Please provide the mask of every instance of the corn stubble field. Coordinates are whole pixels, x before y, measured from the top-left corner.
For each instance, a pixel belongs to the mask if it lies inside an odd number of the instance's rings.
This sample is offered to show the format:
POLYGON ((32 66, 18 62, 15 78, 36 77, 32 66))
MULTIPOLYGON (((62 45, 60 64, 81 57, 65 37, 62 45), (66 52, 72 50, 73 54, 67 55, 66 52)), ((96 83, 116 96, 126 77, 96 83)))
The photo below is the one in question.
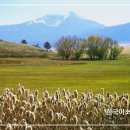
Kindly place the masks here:
POLYGON ((91 126, 91 124, 130 124, 130 114, 125 115, 121 114, 117 115, 107 115, 104 110, 108 108, 117 109, 121 109, 130 110, 130 103, 129 99, 130 87, 130 57, 129 53, 128 48, 122 54, 121 58, 117 60, 95 61, 90 61, 86 60, 82 61, 64 61, 54 60, 39 58, 0 58, 0 120, 0 124, 9 124, 6 126, 1 125, 0 129, 3 130, 65 130, 129 130, 130 127, 126 126, 97 126, 91 126), (32 126, 36 124, 82 124, 85 126, 32 126))

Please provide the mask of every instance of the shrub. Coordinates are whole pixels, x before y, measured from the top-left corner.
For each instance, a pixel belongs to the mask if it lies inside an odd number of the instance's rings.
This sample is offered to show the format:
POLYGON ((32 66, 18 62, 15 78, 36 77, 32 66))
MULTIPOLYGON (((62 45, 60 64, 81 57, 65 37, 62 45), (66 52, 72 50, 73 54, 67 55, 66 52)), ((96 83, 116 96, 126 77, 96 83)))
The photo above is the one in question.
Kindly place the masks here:
POLYGON ((24 38, 21 42, 23 44, 27 44, 27 42, 24 38))

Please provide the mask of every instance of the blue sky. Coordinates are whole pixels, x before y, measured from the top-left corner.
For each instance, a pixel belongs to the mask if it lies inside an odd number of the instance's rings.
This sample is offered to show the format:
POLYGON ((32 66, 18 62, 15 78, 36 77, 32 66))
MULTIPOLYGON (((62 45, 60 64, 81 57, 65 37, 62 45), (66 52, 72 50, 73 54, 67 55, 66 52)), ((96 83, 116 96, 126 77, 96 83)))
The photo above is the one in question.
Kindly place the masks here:
POLYGON ((0 0, 1 5, 2 4, 6 4, 7 2, 7 4, 12 3, 10 4, 15 3, 16 5, 16 3, 20 4, 19 3, 21 4, 30 3, 36 4, 34 3, 42 3, 43 4, 48 3, 52 4, 53 2, 53 4, 64 3, 70 4, 70 3, 74 4, 75 3, 83 3, 88 4, 89 3, 96 4, 94 3, 98 4, 102 4, 101 3, 105 4, 108 3, 113 4, 122 3, 120 4, 130 3, 130 1, 128 0, 0 0))
POLYGON ((82 17, 86 19, 90 19, 99 22, 108 26, 126 23, 129 22, 130 22, 130 1, 128 0, 54 0, 56 1, 52 0, 0 0, 0 25, 13 24, 21 23, 27 21, 32 20, 47 14, 66 14, 69 12, 73 12, 82 17))

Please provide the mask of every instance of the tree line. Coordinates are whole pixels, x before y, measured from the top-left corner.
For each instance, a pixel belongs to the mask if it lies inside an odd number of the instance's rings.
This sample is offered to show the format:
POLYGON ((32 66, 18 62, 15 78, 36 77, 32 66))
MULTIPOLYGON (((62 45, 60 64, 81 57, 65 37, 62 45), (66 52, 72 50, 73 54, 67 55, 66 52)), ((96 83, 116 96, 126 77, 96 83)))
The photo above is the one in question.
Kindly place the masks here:
POLYGON ((121 53, 123 48, 120 46, 118 42, 111 39, 111 38, 106 37, 92 36, 94 35, 90 36, 86 39, 79 38, 75 37, 69 37, 71 36, 65 37, 60 38, 58 42, 56 44, 56 49, 58 53, 58 55, 62 57, 62 58, 67 60, 70 59, 75 58, 73 59, 79 60, 83 54, 87 54, 88 58, 93 60, 94 59, 104 60, 111 59, 117 59, 121 53))
MULTIPOLYGON (((83 55, 87 55, 88 58, 92 60, 99 59, 97 60, 117 59, 121 53, 123 49, 119 44, 117 41, 110 39, 112 38, 106 37, 102 37, 91 35, 93 36, 90 36, 86 39, 79 38, 75 36, 73 36, 61 37, 56 44, 56 50, 59 56, 66 60, 71 59, 79 60, 83 55)), ((47 50, 50 50, 51 48, 51 44, 49 42, 45 42, 44 44, 44 48, 47 50)), ((21 43, 23 44, 27 44, 27 42, 26 40, 22 40, 21 43)), ((35 47, 39 47, 38 43, 37 45, 36 43, 35 47)))

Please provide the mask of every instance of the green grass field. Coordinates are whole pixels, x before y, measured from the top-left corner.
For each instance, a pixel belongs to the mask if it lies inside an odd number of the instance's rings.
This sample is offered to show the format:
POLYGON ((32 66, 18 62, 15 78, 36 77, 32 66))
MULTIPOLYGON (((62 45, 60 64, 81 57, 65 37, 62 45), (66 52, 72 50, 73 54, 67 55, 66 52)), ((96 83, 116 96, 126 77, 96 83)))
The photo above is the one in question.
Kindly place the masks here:
POLYGON ((104 87, 106 91, 110 91, 113 92, 115 91, 121 93, 125 92, 129 92, 130 94, 130 56, 125 57, 127 58, 122 58, 118 60, 96 61, 63 61, 53 60, 38 58, 0 58, 0 87, 1 91, 6 87, 15 87, 20 83, 26 87, 33 89, 31 90, 37 89, 41 91, 46 89, 52 92, 58 88, 65 88, 71 90, 77 89, 81 92, 86 92, 84 91, 92 90, 95 92, 99 92, 100 88, 104 87))

